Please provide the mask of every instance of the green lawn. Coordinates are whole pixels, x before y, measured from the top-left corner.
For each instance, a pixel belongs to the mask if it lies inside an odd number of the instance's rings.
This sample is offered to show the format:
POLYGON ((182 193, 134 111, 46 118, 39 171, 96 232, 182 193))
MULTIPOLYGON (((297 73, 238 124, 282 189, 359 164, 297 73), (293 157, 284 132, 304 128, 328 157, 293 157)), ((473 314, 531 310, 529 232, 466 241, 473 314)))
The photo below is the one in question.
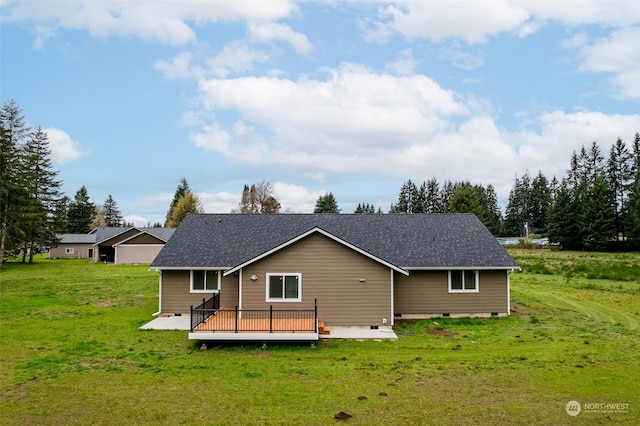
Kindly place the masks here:
POLYGON ((8 263, 0 273, 0 424, 293 424, 316 425, 342 423, 333 417, 340 412, 351 415, 346 424, 636 424, 640 411, 640 254, 606 254, 513 250, 524 271, 511 274, 513 315, 505 318, 477 319, 441 319, 399 324, 395 329, 400 338, 395 342, 321 341, 315 349, 305 345, 271 345, 264 351, 258 345, 213 347, 201 352, 199 343, 187 340, 186 332, 137 330, 157 309, 157 274, 142 266, 118 266, 89 263, 85 260, 50 260, 39 257, 34 265, 8 263), (588 404, 629 404, 622 412, 584 412, 588 404), (574 417, 567 414, 564 406, 573 399, 583 404, 583 412, 574 417))

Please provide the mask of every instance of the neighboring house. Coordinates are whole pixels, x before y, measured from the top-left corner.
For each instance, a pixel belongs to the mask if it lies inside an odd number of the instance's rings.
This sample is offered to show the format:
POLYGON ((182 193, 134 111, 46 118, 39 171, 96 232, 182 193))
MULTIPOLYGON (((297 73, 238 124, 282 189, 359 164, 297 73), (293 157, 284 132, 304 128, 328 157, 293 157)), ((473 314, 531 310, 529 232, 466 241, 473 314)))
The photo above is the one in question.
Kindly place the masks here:
POLYGON ((95 235, 89 234, 63 234, 58 235, 59 241, 58 246, 49 248, 49 258, 93 258, 95 247, 95 235))
POLYGON ((173 234, 176 228, 149 228, 127 227, 100 227, 91 231, 96 237, 95 243, 97 248, 94 252, 94 261, 107 262, 117 264, 149 264, 156 256, 164 245, 173 234))
POLYGON ((150 264, 174 232, 176 228, 108 227, 100 227, 93 230, 88 234, 66 234, 60 235, 60 242, 57 247, 50 248, 49 258, 90 258, 95 262, 105 262, 117 264, 150 264))
POLYGON ((395 319, 441 316, 502 316, 510 313, 510 293, 509 272, 520 267, 473 214, 275 214, 271 215, 223 214, 189 214, 149 267, 160 272, 159 315, 192 315, 190 338, 204 340, 233 338, 244 330, 253 339, 295 337, 299 330, 289 324, 278 329, 279 334, 268 338, 264 333, 273 334, 276 316, 290 317, 314 314, 320 327, 315 326, 315 333, 322 332, 322 326, 364 326, 374 328, 393 325, 395 319), (245 323, 255 316, 268 322, 270 328, 245 323))

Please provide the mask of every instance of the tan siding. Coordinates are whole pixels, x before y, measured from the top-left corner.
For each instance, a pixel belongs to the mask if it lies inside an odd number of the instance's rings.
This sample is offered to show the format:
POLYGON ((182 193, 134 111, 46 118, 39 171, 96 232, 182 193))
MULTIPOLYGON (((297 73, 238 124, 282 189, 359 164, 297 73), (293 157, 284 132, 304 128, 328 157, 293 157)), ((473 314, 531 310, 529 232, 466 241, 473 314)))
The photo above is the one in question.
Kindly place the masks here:
POLYGON ((146 233, 140 233, 142 234, 136 236, 125 242, 122 244, 164 244, 164 241, 161 240, 157 238, 156 237, 146 233))
POLYGON ((322 235, 314 234, 282 250, 243 269, 242 309, 265 309, 272 305, 276 309, 311 309, 317 297, 319 320, 331 325, 383 325, 383 317, 391 325, 391 276, 390 269, 322 235), (302 273, 302 302, 266 302, 266 277, 266 273, 302 273), (257 275, 257 281, 251 281, 251 275, 257 275))
POLYGON ((184 315, 190 315, 190 305, 196 306, 202 303, 203 298, 208 300, 212 295, 212 293, 190 293, 190 271, 162 271, 162 300, 161 313, 181 313, 184 315))
POLYGON ((93 244, 84 244, 80 243, 76 244, 69 244, 63 243, 56 247, 52 247, 49 252, 49 258, 55 259, 56 258, 85 258, 89 257, 89 249, 95 248, 93 244), (74 254, 67 254, 66 251, 67 248, 74 248, 74 254))
POLYGON ((120 245, 115 247, 115 264, 150 264, 155 258, 163 246, 158 244, 154 245, 146 244, 136 246, 132 245, 120 245))
POLYGON ((220 307, 234 307, 239 304, 238 291, 238 275, 232 274, 228 276, 223 276, 221 281, 220 302, 220 307))
POLYGON ((507 294, 507 271, 479 271, 479 293, 449 293, 447 271, 411 271, 410 277, 395 274, 394 297, 395 314, 441 314, 445 313, 456 314, 473 314, 508 313, 507 294))

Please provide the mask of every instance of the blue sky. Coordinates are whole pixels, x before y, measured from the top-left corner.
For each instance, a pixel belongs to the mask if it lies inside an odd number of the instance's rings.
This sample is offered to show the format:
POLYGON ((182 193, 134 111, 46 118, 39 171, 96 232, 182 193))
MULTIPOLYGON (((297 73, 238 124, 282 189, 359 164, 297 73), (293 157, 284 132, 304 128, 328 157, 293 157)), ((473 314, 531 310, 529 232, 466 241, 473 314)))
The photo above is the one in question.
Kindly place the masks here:
POLYGON ((48 129, 54 165, 70 198, 84 184, 93 202, 101 205, 111 193, 128 221, 140 225, 162 221, 182 176, 200 197, 207 212, 228 212, 238 205, 243 184, 270 181, 284 211, 311 212, 319 195, 332 191, 344 212, 352 212, 360 201, 387 210, 407 178, 417 182, 433 178, 494 185, 504 206, 516 175, 542 173, 562 177, 573 151, 596 140, 606 153, 619 136, 629 145, 640 126, 640 11, 635 1, 290 1, 22 1, 0 0, 0 101, 17 100, 30 125, 48 129))

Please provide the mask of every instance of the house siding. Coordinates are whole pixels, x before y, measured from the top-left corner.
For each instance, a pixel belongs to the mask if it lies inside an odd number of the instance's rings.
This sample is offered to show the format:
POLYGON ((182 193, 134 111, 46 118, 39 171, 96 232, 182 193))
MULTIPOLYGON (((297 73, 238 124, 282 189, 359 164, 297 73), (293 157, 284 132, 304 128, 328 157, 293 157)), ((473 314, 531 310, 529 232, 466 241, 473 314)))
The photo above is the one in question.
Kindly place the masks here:
POLYGON ((160 244, 142 244, 138 245, 128 244, 117 245, 115 251, 115 264, 150 264, 155 258, 164 245, 160 244))
POLYGON ((53 259, 60 258, 89 258, 89 250, 94 248, 94 244, 84 244, 80 243, 76 244, 69 244, 63 243, 55 247, 50 248, 49 253, 49 258, 53 259), (67 248, 74 248, 74 254, 67 254, 66 251, 67 248))
POLYGON ((391 325, 391 278, 390 269, 325 236, 313 234, 273 254, 242 269, 242 309, 268 309, 271 304, 274 309, 312 309, 317 298, 319 320, 331 325, 357 325, 362 326, 383 325, 383 318, 387 320, 387 324, 391 325), (302 273, 301 302, 282 302, 266 301, 266 273, 302 273), (251 275, 258 277, 255 281, 250 280, 251 275))
POLYGON ((221 280, 220 303, 220 307, 229 308, 233 308, 239 304, 239 296, 238 275, 232 274, 228 276, 223 276, 221 280))
POLYGON ((508 272, 504 270, 489 271, 481 270, 479 274, 479 291, 475 293, 448 293, 448 271, 411 271, 409 276, 395 274, 394 281, 394 304, 396 316, 441 315, 445 313, 467 315, 479 315, 495 313, 508 314, 508 292, 507 288, 508 272))
POLYGON ((162 271, 162 272, 162 294, 160 311, 164 314, 180 313, 184 315, 190 315, 190 305, 196 306, 201 304, 203 299, 209 299, 214 293, 190 293, 190 271, 162 271))

